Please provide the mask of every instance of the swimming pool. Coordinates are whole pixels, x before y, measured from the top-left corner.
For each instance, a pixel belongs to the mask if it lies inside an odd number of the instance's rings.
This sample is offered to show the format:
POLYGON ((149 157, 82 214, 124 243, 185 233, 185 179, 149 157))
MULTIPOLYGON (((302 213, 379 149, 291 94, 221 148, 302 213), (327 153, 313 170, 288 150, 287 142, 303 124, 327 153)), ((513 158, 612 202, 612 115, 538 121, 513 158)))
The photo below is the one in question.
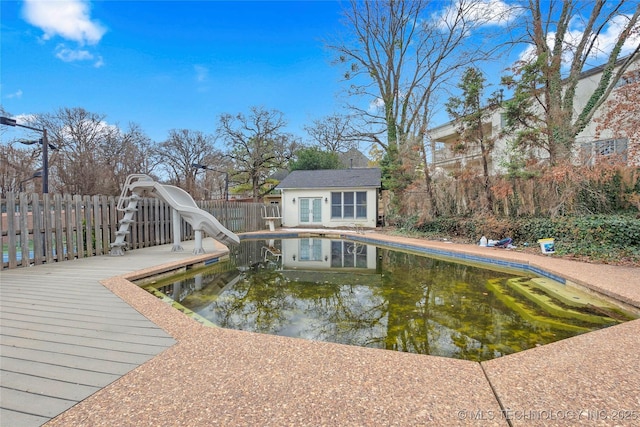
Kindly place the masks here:
POLYGON ((230 254, 230 260, 199 270, 146 284, 150 291, 167 297, 204 322, 223 327, 315 340, 471 360, 487 360, 616 324, 633 317, 607 302, 565 286, 552 277, 518 269, 516 265, 487 265, 475 259, 452 259, 437 253, 425 254, 405 248, 388 248, 350 239, 306 237, 295 239, 268 239, 246 240, 230 254))

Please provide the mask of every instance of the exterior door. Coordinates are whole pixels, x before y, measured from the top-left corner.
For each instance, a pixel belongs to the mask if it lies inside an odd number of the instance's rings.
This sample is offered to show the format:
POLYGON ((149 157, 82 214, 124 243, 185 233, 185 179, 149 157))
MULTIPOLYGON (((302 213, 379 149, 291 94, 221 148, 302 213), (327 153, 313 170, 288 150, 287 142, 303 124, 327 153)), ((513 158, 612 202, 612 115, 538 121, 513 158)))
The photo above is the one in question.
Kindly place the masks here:
POLYGON ((322 198, 300 198, 300 224, 314 224, 322 222, 321 212, 322 202, 322 198))

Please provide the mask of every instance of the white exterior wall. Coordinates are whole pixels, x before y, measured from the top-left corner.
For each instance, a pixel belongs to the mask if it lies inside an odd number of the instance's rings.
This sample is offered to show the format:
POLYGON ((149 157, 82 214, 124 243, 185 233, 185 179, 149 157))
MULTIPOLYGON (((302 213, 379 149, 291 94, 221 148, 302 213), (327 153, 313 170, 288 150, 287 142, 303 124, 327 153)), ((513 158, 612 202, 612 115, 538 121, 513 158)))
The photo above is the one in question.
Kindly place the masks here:
POLYGON ((340 227, 351 227, 355 226, 367 228, 375 228, 377 224, 377 189, 349 188, 340 188, 338 189, 282 189, 282 226, 287 227, 294 227, 299 226, 335 228, 340 227), (331 192, 349 192, 351 191, 366 191, 367 195, 367 219, 331 219, 331 192), (300 198, 321 198, 321 221, 300 223, 300 198))
MULTIPOLYGON (((331 266, 332 258, 331 244, 333 240, 325 238, 316 238, 320 241, 321 247, 321 256, 319 260, 300 260, 300 239, 284 239, 281 241, 282 245, 282 259, 283 267, 288 268, 294 268, 306 270, 321 270, 336 269, 331 266)), ((358 244, 362 251, 366 251, 367 267, 350 267, 351 270, 375 270, 377 265, 377 256, 376 247, 372 245, 358 244)), ((312 237, 310 240, 314 240, 312 237)))
MULTIPOLYGON (((591 95, 597 87, 603 72, 599 72, 580 79, 577 85, 574 100, 574 120, 587 103, 591 95)), ((596 133, 597 123, 593 120, 603 115, 603 106, 595 114, 593 119, 587 125, 576 137, 576 142, 574 148, 574 153, 578 154, 581 144, 612 138, 613 131, 605 129, 597 137, 596 133)), ((430 137, 433 142, 444 142, 449 150, 457 141, 458 135, 453 122, 449 122, 429 130, 430 137)), ((506 157, 508 140, 504 138, 498 138, 491 153, 492 160, 490 174, 503 173, 499 163, 506 157)), ((435 166, 447 170, 459 163, 463 165, 478 157, 478 153, 469 155, 459 154, 444 161, 438 161, 434 159, 435 166)), ((497 135, 502 128, 502 122, 501 115, 504 111, 500 109, 493 113, 490 119, 491 123, 491 135, 497 135)), ((630 71, 640 67, 640 62, 637 61, 629 67, 630 71)), ((537 154, 539 158, 545 158, 548 154, 540 149, 537 154)))
MULTIPOLYGON (((445 170, 449 170, 458 164, 464 167, 474 161, 481 172, 481 152, 478 144, 473 144, 466 153, 453 153, 452 148, 458 141, 458 134, 453 122, 450 122, 433 129, 429 132, 431 140, 435 143, 444 143, 445 159, 437 159, 434 157, 432 161, 439 168, 445 170)), ((507 151, 507 141, 503 138, 499 138, 494 141, 494 146, 491 152, 489 164, 489 174, 504 173, 500 166, 500 161, 504 158, 507 151)), ((490 118, 491 126, 491 132, 488 136, 498 134, 502 128, 502 109, 493 113, 490 118)))

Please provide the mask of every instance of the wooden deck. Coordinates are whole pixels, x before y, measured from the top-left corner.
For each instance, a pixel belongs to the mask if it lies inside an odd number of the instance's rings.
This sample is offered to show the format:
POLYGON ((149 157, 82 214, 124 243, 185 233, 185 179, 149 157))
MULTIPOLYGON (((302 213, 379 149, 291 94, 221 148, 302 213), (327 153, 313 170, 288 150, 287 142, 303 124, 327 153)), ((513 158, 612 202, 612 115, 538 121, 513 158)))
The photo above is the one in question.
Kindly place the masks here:
MULTIPOLYGON (((0 275, 0 426, 40 426, 51 419, 160 353, 175 343, 173 338, 100 284, 100 280, 163 264, 187 262, 192 258, 192 242, 184 242, 185 252, 171 252, 171 245, 134 250, 121 257, 102 256, 2 271, 0 275)), ((215 253, 209 247, 213 244, 205 239, 205 250, 215 253)))

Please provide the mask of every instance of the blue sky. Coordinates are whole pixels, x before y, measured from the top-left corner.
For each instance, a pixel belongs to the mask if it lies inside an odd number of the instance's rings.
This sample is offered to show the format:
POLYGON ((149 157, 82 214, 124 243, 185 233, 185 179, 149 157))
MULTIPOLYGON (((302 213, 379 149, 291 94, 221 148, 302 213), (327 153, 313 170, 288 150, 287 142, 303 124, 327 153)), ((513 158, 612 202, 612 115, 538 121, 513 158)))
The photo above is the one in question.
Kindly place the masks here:
POLYGON ((129 122, 137 122, 154 141, 164 141, 170 129, 191 129, 213 134, 220 113, 247 113, 252 105, 282 111, 289 124, 288 131, 304 137, 302 126, 339 110, 339 70, 329 64, 329 52, 324 49, 322 40, 340 29, 340 5, 334 1, 229 2, 217 1, 118 1, 76 2, 81 8, 52 11, 29 10, 29 2, 1 0, 2 42, 1 99, 4 109, 11 115, 53 112, 61 107, 82 107, 92 112, 106 115, 107 122, 125 128, 129 122))
MULTIPOLYGON (((331 53, 324 48, 322 40, 343 31, 339 1, 259 1, 67 0, 0 0, 0 38, 0 101, 6 112, 13 117, 38 113, 52 113, 62 107, 81 107, 93 113, 106 115, 107 124, 116 124, 125 130, 130 122, 137 123, 156 142, 164 141, 171 129, 189 129, 211 134, 215 131, 220 113, 248 113, 252 105, 282 111, 289 124, 287 131, 304 138, 303 126, 334 113, 343 113, 341 69, 330 65, 331 53)), ((477 0, 475 13, 483 15, 504 8, 503 0, 477 0)), ((601 45, 608 47, 620 28, 610 24, 601 45)), ((497 77, 509 63, 491 64, 494 70, 485 69, 489 77, 497 77)), ((577 19, 570 30, 578 36, 581 32, 581 21, 577 19)), ((525 45, 513 51, 512 59, 525 53, 525 45)), ((432 124, 437 125, 449 119, 443 114, 432 124)), ((3 140, 15 131, 4 129, 3 140)), ((443 1, 434 5, 448 6, 452 3, 443 1)), ((503 29, 494 25, 498 33, 503 29)))

